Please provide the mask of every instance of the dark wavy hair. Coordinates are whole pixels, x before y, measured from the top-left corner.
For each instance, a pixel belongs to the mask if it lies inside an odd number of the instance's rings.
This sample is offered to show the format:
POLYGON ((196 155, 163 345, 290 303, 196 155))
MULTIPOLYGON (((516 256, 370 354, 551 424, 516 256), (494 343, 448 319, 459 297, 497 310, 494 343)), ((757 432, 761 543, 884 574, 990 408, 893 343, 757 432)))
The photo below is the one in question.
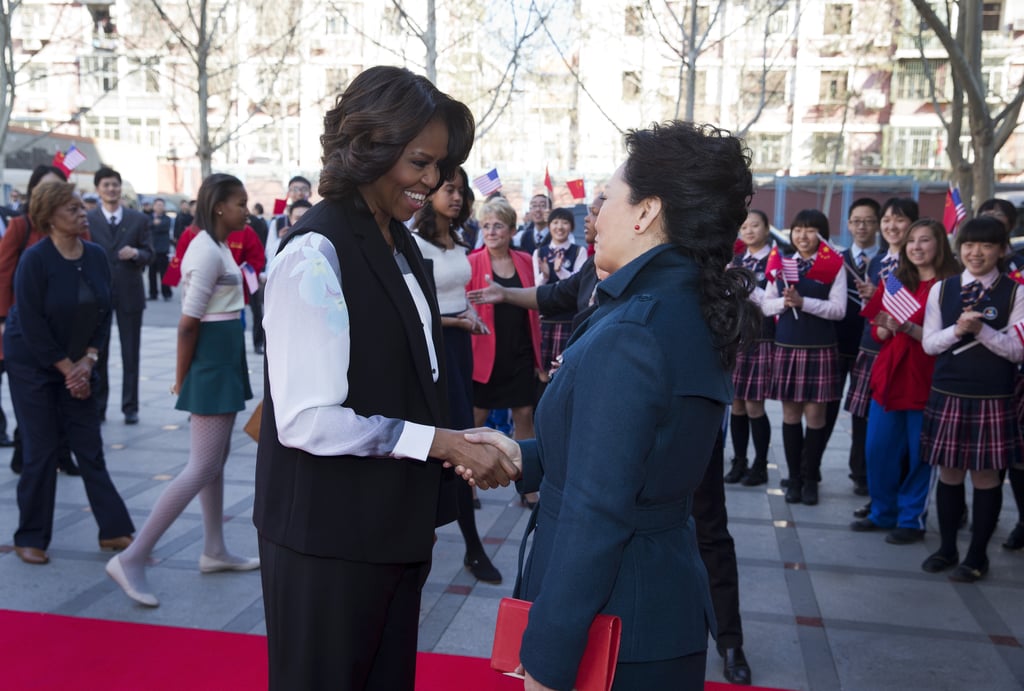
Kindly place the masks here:
POLYGON ((626 137, 628 155, 622 174, 631 191, 631 203, 637 204, 645 198, 656 197, 661 200, 665 231, 670 241, 696 262, 700 270, 701 308, 722 363, 727 369, 733 366, 738 348, 756 339, 760 323, 759 309, 747 298, 755 285, 753 274, 741 268, 727 271, 738 230, 746 218, 753 191, 749 151, 737 137, 713 126, 673 121, 654 125, 647 129, 630 131, 626 137))
POLYGON ((435 245, 442 246, 439 239, 443 231, 447 232, 457 245, 468 247, 457 231, 466 223, 472 214, 475 196, 469 184, 468 177, 465 171, 460 165, 449 178, 445 179, 442 183, 455 181, 457 176, 461 176, 462 182, 461 190, 463 203, 458 215, 445 230, 438 227, 437 214, 429 198, 427 204, 416 213, 413 228, 422 238, 435 245))
MULTIPOLYGON (((944 227, 941 222, 934 219, 925 217, 914 222, 908 230, 907 239, 916 228, 925 227, 929 229, 937 245, 937 252, 934 264, 935 276, 938 281, 960 272, 959 265, 954 255, 944 227)), ((899 262, 894 274, 899 281, 912 292, 917 290, 920 283, 920 278, 917 268, 909 259, 906 241, 899 252, 899 262)))
POLYGON ((399 159, 406 146, 434 119, 446 124, 448 132, 447 156, 438 163, 440 171, 437 187, 451 177, 456 169, 467 157, 475 136, 475 122, 469 108, 440 91, 426 78, 399 67, 377 66, 366 70, 357 76, 337 99, 335 105, 324 117, 324 132, 320 139, 323 151, 319 193, 324 199, 337 200, 355 195, 358 186, 371 183, 389 171, 399 159))
POLYGON ((236 176, 220 173, 214 173, 207 177, 203 182, 197 195, 194 212, 194 222, 197 227, 213 234, 213 222, 215 206, 219 203, 223 202, 238 189, 245 189, 243 184, 236 176))
POLYGON ((29 218, 33 226, 49 236, 50 233, 50 221, 59 208, 72 200, 76 194, 76 187, 73 183, 65 182, 49 181, 38 185, 34 195, 32 195, 28 212, 29 218))

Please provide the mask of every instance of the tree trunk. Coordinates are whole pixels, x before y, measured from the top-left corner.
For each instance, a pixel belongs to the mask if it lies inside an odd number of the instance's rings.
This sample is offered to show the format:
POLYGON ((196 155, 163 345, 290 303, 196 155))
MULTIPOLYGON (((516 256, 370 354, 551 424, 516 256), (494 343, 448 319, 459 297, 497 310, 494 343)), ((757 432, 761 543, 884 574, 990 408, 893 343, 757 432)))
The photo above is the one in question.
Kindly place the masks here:
MULTIPOLYGON (((10 3, 5 0, 0 13, 0 49, 3 53, 0 57, 0 109, 0 156, 1 157, 7 134, 15 97, 15 76, 13 68, 13 50, 11 29, 12 17, 17 5, 10 3)), ((3 182, 3 175, 6 168, 5 161, 0 158, 0 182, 3 182)))
POLYGON ((687 66, 688 70, 687 77, 687 103, 685 120, 693 123, 695 111, 696 79, 696 63, 698 56, 697 46, 698 12, 698 5, 696 0, 691 0, 689 7, 690 13, 690 29, 688 43, 688 53, 687 66))
POLYGON ((212 172, 212 149, 210 139, 208 112, 209 84, 209 76, 207 66, 210 48, 210 43, 208 35, 208 0, 201 0, 197 46, 198 100, 199 138, 198 139, 198 155, 200 162, 201 174, 204 181, 212 172))
POLYGON ((425 45, 426 53, 425 57, 426 63, 426 76, 433 84, 437 85, 437 52, 436 39, 437 35, 436 26, 436 0, 427 0, 427 24, 423 39, 425 45))

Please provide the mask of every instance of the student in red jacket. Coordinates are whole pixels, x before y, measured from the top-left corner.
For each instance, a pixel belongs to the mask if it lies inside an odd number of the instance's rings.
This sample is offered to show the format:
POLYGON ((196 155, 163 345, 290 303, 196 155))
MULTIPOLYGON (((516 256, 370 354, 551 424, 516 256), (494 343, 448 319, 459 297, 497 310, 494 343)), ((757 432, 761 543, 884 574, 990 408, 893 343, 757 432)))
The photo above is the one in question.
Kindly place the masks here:
POLYGON ((871 499, 869 515, 852 523, 851 530, 858 531, 891 530, 885 540, 891 544, 909 544, 924 539, 927 500, 931 484, 932 467, 920 460, 920 441, 923 412, 928 400, 935 358, 925 353, 921 345, 922 327, 928 294, 936 282, 956 273, 958 269, 941 223, 931 219, 921 219, 911 225, 906 243, 900 248, 899 265, 892 275, 919 306, 908 318, 882 301, 886 291, 892 296, 897 290, 894 281, 879 287, 862 311, 864 317, 871 320, 872 336, 882 345, 872 367, 870 383, 871 399, 866 444, 868 486, 871 499), (901 479, 901 457, 909 453, 909 465, 906 477, 901 479))

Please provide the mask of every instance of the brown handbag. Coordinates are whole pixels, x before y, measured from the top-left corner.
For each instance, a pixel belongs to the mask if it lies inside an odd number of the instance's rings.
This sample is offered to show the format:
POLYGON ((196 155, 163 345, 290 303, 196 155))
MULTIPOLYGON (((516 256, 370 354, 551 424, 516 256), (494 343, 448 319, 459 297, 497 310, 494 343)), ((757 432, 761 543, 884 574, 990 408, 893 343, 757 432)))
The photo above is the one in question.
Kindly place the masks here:
POLYGON ((245 433, 258 443, 260 434, 263 401, 262 399, 256 406, 251 416, 244 426, 245 433))

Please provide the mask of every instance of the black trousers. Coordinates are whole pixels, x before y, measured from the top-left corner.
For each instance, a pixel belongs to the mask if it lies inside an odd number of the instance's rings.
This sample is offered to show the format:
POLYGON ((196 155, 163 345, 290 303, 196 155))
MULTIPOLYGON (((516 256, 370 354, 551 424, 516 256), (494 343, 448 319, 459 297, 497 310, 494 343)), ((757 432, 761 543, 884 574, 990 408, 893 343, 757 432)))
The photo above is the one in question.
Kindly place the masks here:
POLYGON ((265 341, 265 333, 262 325, 263 315, 263 288, 261 287, 257 292, 250 295, 250 300, 249 304, 253 317, 252 332, 253 344, 254 348, 264 345, 265 341))
POLYGON ((706 667, 706 652, 702 652, 673 659, 640 663, 617 663, 612 691, 650 691, 661 690, 684 691, 703 691, 704 687, 706 667))
POLYGON ((741 647, 743 643, 742 625, 740 613, 738 575, 734 541, 729 532, 723 479, 724 465, 723 435, 720 430, 704 478, 694 494, 693 511, 699 550, 708 573, 713 606, 718 625, 717 646, 720 652, 727 648, 741 647))
POLYGON ((165 298, 171 297, 172 293, 171 287, 162 284, 162 280, 168 268, 169 262, 169 258, 166 252, 162 252, 156 251, 154 255, 153 261, 147 269, 148 276, 149 298, 156 299, 158 295, 158 289, 165 298))
MULTIPOLYGON (((122 391, 121 408, 123 413, 137 413, 139 409, 139 377, 141 341, 142 311, 128 311, 117 307, 115 311, 120 341, 122 362, 122 391)), ((109 394, 109 339, 100 350, 95 370, 99 375, 99 381, 93 392, 97 407, 101 417, 105 418, 109 394)))
POLYGON ((271 691, 315 690, 348 691, 414 691, 420 593, 430 568, 429 562, 402 564, 373 564, 305 555, 259 537, 259 541, 269 663, 269 687, 271 691))
POLYGON ((99 527, 99 540, 131 535, 134 527, 124 503, 113 484, 105 465, 98 413, 93 398, 81 400, 70 397, 62 379, 33 365, 6 362, 12 397, 24 446, 23 469, 18 483, 17 494, 20 515, 18 528, 14 536, 15 545, 45 549, 49 546, 52 536, 57 477, 58 455, 63 429, 71 448, 76 455, 90 506, 99 527))

